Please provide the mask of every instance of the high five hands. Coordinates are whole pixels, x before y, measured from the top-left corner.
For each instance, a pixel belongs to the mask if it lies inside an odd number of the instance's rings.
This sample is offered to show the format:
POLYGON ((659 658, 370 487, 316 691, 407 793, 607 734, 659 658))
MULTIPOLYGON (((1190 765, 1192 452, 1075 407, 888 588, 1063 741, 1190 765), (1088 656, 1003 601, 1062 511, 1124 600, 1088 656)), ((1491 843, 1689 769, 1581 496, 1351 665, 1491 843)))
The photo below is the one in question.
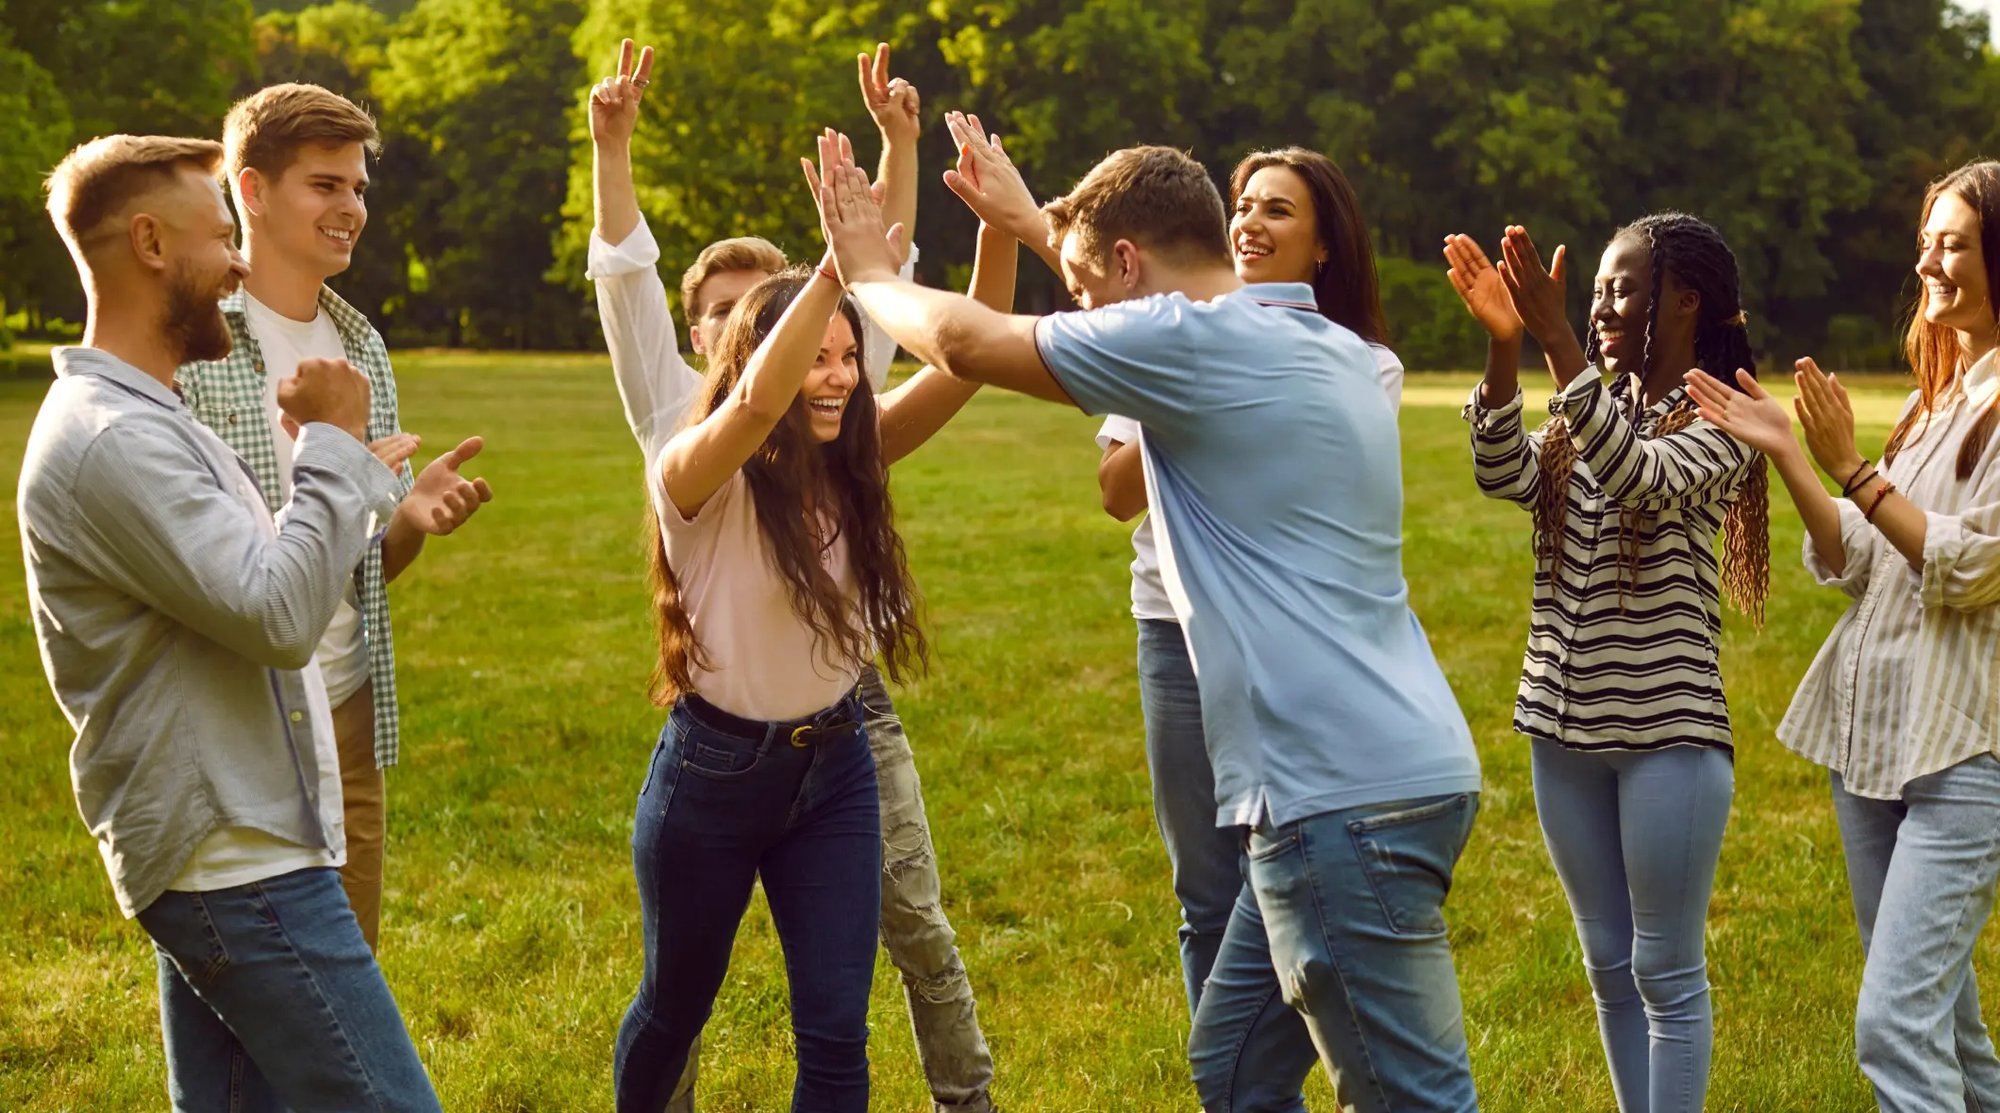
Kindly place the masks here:
POLYGON ((872 188, 867 174, 856 165, 849 137, 828 129, 818 138, 818 164, 801 158, 802 167, 816 203, 831 260, 842 283, 850 287, 860 282, 896 279, 904 253, 902 246, 904 227, 899 223, 885 232, 877 189, 872 188))
POLYGON ((650 83, 655 51, 649 45, 639 51, 635 65, 633 40, 626 38, 621 43, 616 73, 593 86, 589 96, 589 111, 591 135, 595 143, 618 145, 629 143, 635 130, 639 107, 645 89, 650 83))
POLYGON ((988 135, 977 116, 952 111, 946 115, 946 123, 959 156, 955 167, 944 172, 944 181, 982 221, 1036 248, 1047 242, 1047 225, 1024 179, 1003 148, 999 135, 988 135))

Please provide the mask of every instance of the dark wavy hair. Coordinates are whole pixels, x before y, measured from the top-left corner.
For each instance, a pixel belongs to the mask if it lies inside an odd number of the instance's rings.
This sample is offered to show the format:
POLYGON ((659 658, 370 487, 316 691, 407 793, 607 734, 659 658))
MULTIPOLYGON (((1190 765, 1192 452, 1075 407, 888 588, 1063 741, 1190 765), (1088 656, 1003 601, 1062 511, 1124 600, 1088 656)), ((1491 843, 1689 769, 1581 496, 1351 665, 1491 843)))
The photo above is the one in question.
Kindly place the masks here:
MULTIPOLYGON (((813 437, 803 392, 743 468, 763 540, 788 589, 793 612, 815 632, 817 643, 845 659, 866 661, 880 651, 890 675, 899 679, 926 663, 928 646, 918 620, 919 599, 895 523, 878 428, 878 404, 865 373, 851 393, 836 440, 822 444, 813 437), (828 547, 845 541, 858 592, 850 600, 827 570, 821 556, 828 547), (811 527, 806 509, 815 508, 824 530, 811 527)), ((733 391, 749 361, 811 278, 811 271, 795 269, 767 278, 738 301, 712 354, 702 392, 686 419, 690 427, 712 414, 733 391)), ((665 706, 691 689, 691 671, 707 664, 666 549, 656 510, 649 512, 650 574, 661 654, 651 687, 654 699, 665 706)), ((839 306, 860 345, 864 335, 858 308, 843 296, 839 306)))
POLYGON ((1252 175, 1274 165, 1290 169, 1305 182, 1313 207, 1318 237, 1327 254, 1326 264, 1312 282, 1319 311, 1330 320, 1347 328, 1371 343, 1387 345, 1388 332, 1381 302, 1377 270, 1371 240, 1354 190, 1339 166, 1323 154, 1300 146, 1254 152, 1239 162, 1232 173, 1230 185, 1230 206, 1232 213, 1252 175))

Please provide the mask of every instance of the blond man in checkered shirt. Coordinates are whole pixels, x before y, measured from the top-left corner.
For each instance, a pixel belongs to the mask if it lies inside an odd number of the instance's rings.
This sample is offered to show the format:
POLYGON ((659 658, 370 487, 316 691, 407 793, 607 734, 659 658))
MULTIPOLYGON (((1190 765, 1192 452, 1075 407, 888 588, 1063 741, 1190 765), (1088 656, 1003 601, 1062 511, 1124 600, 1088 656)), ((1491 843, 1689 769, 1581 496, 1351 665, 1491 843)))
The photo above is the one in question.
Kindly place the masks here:
MULTIPOLYGON (((190 409, 245 460, 274 511, 289 496, 294 432, 276 410, 275 384, 305 358, 343 358, 369 376, 373 392, 366 437, 378 443, 400 436, 395 382, 383 341, 366 317, 327 288, 324 281, 347 270, 367 217, 368 157, 380 149, 375 121, 353 102, 314 84, 287 84, 268 87, 235 104, 224 122, 224 173, 242 223, 252 275, 220 305, 235 343, 228 359, 183 365, 176 376, 190 409)), ((369 545, 316 657, 328 689, 339 753, 348 856, 340 877, 370 948, 377 944, 382 889, 385 822, 384 770, 398 760, 399 740, 393 645, 386 586, 415 560, 428 536, 451 533, 492 496, 484 479, 464 479, 458 468, 483 446, 476 436, 437 458, 413 477, 406 465, 398 476, 406 496, 378 543, 369 545)))

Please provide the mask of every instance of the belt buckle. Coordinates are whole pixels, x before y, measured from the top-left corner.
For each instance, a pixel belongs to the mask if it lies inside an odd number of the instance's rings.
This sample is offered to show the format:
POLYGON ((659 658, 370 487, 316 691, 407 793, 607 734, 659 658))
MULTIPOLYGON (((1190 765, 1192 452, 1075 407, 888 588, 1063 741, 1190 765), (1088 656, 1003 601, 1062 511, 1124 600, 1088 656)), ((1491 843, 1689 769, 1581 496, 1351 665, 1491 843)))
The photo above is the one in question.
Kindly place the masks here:
POLYGON ((810 724, 805 724, 794 728, 790 738, 790 743, 794 748, 805 749, 810 743, 805 736, 815 728, 810 724))

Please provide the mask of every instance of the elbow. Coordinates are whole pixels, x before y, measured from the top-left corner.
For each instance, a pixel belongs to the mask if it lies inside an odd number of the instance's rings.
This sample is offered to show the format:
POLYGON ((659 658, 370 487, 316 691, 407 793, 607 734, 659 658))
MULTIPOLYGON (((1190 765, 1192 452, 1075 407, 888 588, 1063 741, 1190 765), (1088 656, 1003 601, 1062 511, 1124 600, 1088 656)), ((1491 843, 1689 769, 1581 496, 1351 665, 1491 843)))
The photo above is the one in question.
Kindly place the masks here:
POLYGON ((1110 485, 1104 485, 1102 491, 1101 503, 1105 512, 1116 521, 1129 522, 1138 516, 1146 507, 1143 499, 1136 500, 1114 490, 1110 485))

